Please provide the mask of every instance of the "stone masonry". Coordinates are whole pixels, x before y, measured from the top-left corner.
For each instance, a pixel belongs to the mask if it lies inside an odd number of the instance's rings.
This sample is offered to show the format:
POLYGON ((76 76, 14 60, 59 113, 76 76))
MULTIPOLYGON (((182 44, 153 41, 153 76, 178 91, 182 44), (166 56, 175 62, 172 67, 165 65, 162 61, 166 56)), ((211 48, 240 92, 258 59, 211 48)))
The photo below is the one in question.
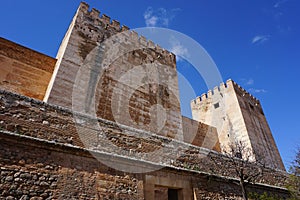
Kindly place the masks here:
POLYGON ((58 61, 44 100, 50 103, 70 108, 77 105, 86 104, 88 108, 83 108, 79 111, 89 113, 91 107, 95 107, 96 116, 102 118, 117 122, 137 128, 156 132, 161 135, 172 137, 182 138, 182 127, 180 107, 178 88, 175 57, 172 53, 168 52, 160 47, 154 45, 152 41, 148 41, 143 37, 139 37, 137 33, 133 31, 129 31, 126 26, 120 27, 120 23, 114 20, 111 23, 109 17, 105 15, 99 16, 99 11, 95 9, 88 11, 88 4, 82 3, 77 11, 62 43, 57 56, 58 61), (164 110, 165 118, 161 119, 163 115, 159 112, 164 110), (165 121, 162 127, 157 123, 161 121, 165 121), (128 77, 124 82, 122 79, 126 74, 128 77), (79 79, 80 83, 75 82, 79 79))
MULTIPOLYGON (((47 56, 2 38, 0 42, 0 200, 84 199, 161 200, 177 199, 181 200, 212 199, 242 199, 242 194, 238 185, 239 180, 235 172, 235 163, 221 152, 231 142, 237 139, 245 141, 255 152, 264 151, 267 167, 261 169, 263 175, 258 178, 256 183, 247 185, 247 192, 266 193, 277 195, 280 199, 286 199, 290 196, 285 186, 287 176, 275 143, 261 107, 260 102, 231 80, 224 83, 191 102, 194 120, 181 116, 175 55, 169 52, 124 26, 104 14, 100 17, 100 12, 94 8, 90 10, 88 5, 82 1, 60 46, 56 59, 47 56)), ((258 166, 248 162, 244 170, 248 172, 258 170, 258 166)))
POLYGON ((22 46, 16 44, 3 38, 0 38, 0 65, 1 69, 0 78, 0 88, 15 92, 34 98, 41 100, 43 99, 49 82, 53 72, 56 61, 56 59, 50 57, 45 55, 22 46))
MULTIPOLYGON (((95 131, 91 125, 83 122, 80 126, 85 128, 87 137, 82 140, 78 134, 73 112, 67 109, 4 91, 0 91, 0 170, 1 175, 0 184, 0 199, 128 199, 152 199, 160 192, 159 187, 176 189, 178 196, 182 195, 182 199, 201 199, 205 198, 220 199, 230 198, 240 199, 241 195, 234 172, 234 166, 230 167, 230 160, 216 152, 155 134, 119 125, 113 122, 101 119, 97 119, 102 131, 95 131), (124 172, 108 166, 116 166, 121 164, 127 167, 156 169, 157 170, 144 173, 132 173, 124 172), (140 155, 146 152, 151 152, 163 148, 165 153, 155 158, 140 155), (83 145, 87 140, 91 146, 83 145)), ((250 185, 247 191, 260 193, 266 191, 284 198, 288 197, 288 193, 284 186, 287 175, 281 171, 264 168, 264 175, 257 184, 250 185)), ((89 117, 84 115, 82 119, 89 117)))
POLYGON ((218 87, 215 87, 213 91, 210 91, 206 94, 204 94, 191 102, 192 112, 194 119, 217 128, 221 147, 226 149, 230 143, 236 140, 244 142, 255 152, 254 159, 263 159, 267 166, 278 169, 285 170, 283 163, 271 132, 265 117, 259 100, 254 97, 242 88, 232 80, 228 80, 227 82, 222 84, 218 87), (255 157, 260 154, 260 158, 255 157))

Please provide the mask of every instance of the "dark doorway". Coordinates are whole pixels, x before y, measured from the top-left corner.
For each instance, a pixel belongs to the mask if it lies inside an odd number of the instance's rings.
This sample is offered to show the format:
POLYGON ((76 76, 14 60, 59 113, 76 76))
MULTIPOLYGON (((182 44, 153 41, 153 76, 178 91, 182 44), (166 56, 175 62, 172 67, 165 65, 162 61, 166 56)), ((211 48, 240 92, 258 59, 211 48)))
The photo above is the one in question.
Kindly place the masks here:
POLYGON ((169 187, 168 192, 168 200, 178 200, 178 190, 176 189, 170 189, 169 187))

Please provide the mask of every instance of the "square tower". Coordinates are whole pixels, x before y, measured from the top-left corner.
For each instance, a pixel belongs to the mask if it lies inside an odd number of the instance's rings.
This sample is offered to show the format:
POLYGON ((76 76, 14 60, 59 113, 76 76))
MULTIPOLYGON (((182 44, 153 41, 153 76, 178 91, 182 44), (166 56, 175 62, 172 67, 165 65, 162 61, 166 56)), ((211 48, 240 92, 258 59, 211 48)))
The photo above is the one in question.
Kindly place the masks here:
POLYGON ((266 166, 276 169, 285 170, 283 163, 268 124, 259 100, 254 97, 244 89, 233 81, 229 79, 226 83, 222 83, 221 85, 214 88, 214 90, 202 95, 191 102, 191 106, 193 119, 212 126, 217 127, 218 135, 222 151, 226 151, 232 143, 239 141, 243 143, 254 152, 252 160, 262 159, 266 166))
POLYGON ((116 122, 120 124, 157 133, 168 137, 182 139, 182 120, 181 116, 177 78, 176 67, 176 60, 175 55, 159 46, 125 26, 121 27, 119 22, 110 18, 104 14, 100 16, 100 11, 94 9, 89 9, 89 5, 85 3, 81 3, 67 31, 59 49, 57 56, 57 62, 50 82, 48 86, 44 101, 53 104, 69 108, 77 112, 86 114, 116 122))

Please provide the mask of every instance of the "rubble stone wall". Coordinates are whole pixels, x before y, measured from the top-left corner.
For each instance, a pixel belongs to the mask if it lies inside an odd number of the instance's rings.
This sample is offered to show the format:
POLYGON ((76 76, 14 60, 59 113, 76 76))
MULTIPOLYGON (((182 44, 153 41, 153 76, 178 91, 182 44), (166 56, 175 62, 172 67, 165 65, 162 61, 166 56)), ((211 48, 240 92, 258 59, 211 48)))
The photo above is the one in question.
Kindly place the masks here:
MULTIPOLYGON (((1 169, 1 195, 7 197, 39 197, 43 199, 61 197, 68 199, 75 197, 81 199, 142 199, 146 193, 154 185, 147 182, 147 176, 156 177, 154 183, 170 188, 178 179, 183 183, 178 186, 186 188, 186 194, 195 194, 200 200, 205 195, 217 198, 224 196, 241 196, 239 190, 234 185, 237 180, 233 172, 234 168, 230 164, 230 160, 216 152, 148 132, 119 125, 113 122, 100 119, 94 119, 88 116, 82 116, 79 123, 75 126, 74 114, 65 108, 56 106, 5 91, 0 91, 0 103, 1 157, 0 161, 1 169), (160 166, 157 170, 144 173, 127 173, 111 167, 105 166, 101 161, 112 163, 116 166, 120 163, 124 164, 128 167, 139 168, 160 166), (93 125, 95 121, 100 125, 100 130, 94 129, 93 125), (84 130, 85 135, 79 136, 77 131, 84 130), (160 153, 154 157, 149 153, 156 151, 160 153), (161 178, 165 180, 162 185, 161 178), (96 159, 98 154, 100 161, 96 159)), ((287 175, 283 172, 265 169, 263 177, 259 181, 268 185, 254 185, 265 191, 274 190, 284 196, 287 192, 283 187, 287 175)))
MULTIPOLYGON (((168 188, 174 188, 174 186, 179 186, 187 191, 184 197, 185 200, 190 199, 241 199, 241 193, 237 181, 206 174, 185 170, 180 170, 169 167, 164 167, 157 171, 141 174, 128 173, 116 170, 106 166, 97 160, 86 150, 47 141, 43 141, 22 136, 7 134, 0 130, 0 199, 27 199, 31 200, 54 199, 120 199, 125 200, 154 199, 149 197, 150 193, 157 196, 160 191, 151 190, 151 182, 149 182, 149 176, 154 182, 156 187, 168 188)), ((282 199, 286 199, 289 195, 287 190, 270 186, 256 185, 251 185, 246 189, 250 192, 262 193, 267 192, 273 195, 278 195, 282 199)), ((119 162, 119 160, 103 154, 102 157, 115 162, 119 162)), ((143 163, 135 162, 127 162, 130 164, 142 167, 143 163)))

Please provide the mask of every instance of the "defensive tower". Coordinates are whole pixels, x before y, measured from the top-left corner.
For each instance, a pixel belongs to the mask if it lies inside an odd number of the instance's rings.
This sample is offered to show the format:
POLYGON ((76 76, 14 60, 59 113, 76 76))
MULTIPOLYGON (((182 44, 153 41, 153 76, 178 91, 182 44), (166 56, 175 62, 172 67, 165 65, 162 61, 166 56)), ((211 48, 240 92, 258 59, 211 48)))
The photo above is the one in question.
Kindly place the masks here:
POLYGON ((255 154, 253 159, 263 159, 267 166, 278 169, 285 170, 279 153, 259 100, 252 95, 232 80, 229 80, 225 83, 221 83, 220 86, 215 87, 214 90, 202 95, 191 102, 192 114, 194 119, 217 128, 220 144, 224 152, 232 142, 239 141, 243 142, 248 147, 252 149, 255 154), (263 157, 257 158, 258 154, 263 157))
MULTIPOLYGON (((99 16, 100 12, 95 9, 89 10, 87 3, 81 3, 58 52, 57 60, 2 38, 0 38, 0 177, 0 199, 130 199, 134 200, 175 199, 191 200, 195 199, 242 199, 242 194, 238 185, 240 180, 236 172, 236 164, 242 161, 234 162, 221 154, 219 137, 223 147, 236 139, 245 141, 254 151, 264 151, 269 165, 278 169, 284 169, 275 143, 259 102, 237 84, 230 80, 192 102, 193 114, 197 121, 181 116, 179 103, 175 56, 124 26, 121 28, 119 23, 105 15, 99 16), (178 137, 183 132, 183 138, 178 137)), ((285 172, 247 163, 243 168, 244 172, 262 172, 263 176, 252 184, 247 185, 247 192, 275 194, 277 198, 286 199, 291 195, 284 187, 288 176, 285 172)))
POLYGON ((99 16, 100 12, 94 8, 89 11, 89 6, 85 3, 81 3, 63 40, 57 55, 57 61, 53 75, 48 87, 44 100, 50 103, 67 107, 72 107, 72 97, 74 107, 74 101, 82 101, 86 106, 84 112, 88 112, 90 108, 95 109, 96 116, 106 119, 137 128, 152 131, 162 135, 174 138, 176 134, 182 139, 182 126, 176 69, 176 62, 175 55, 154 44, 152 41, 147 41, 145 37, 139 35, 125 26, 120 27, 120 23, 105 15, 99 16), (75 88, 78 92, 78 95, 74 95, 75 88))

